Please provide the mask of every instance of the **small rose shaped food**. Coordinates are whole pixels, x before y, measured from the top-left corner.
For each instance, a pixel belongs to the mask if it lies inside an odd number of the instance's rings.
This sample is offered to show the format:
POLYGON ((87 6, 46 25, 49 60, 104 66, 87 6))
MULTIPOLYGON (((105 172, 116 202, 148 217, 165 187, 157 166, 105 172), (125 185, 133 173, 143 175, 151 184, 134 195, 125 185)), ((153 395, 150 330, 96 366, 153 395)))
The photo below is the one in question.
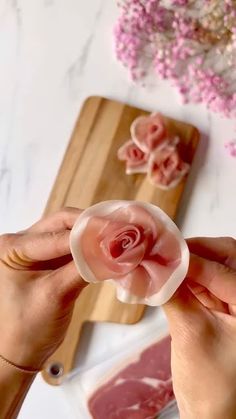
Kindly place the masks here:
POLYGON ((127 162, 126 163, 126 174, 142 173, 146 173, 147 172, 148 164, 149 154, 142 151, 132 140, 128 140, 124 145, 119 148, 117 155, 119 160, 127 162))
POLYGON ((158 113, 154 113, 149 116, 141 116, 135 119, 131 125, 131 136, 136 145, 144 152, 147 153, 154 151, 165 139, 167 134, 165 126, 162 115, 158 113))
POLYGON ((161 145, 156 151, 152 153, 149 160, 148 169, 148 175, 151 183, 161 189, 166 190, 176 187, 182 179, 188 172, 190 168, 189 164, 182 160, 178 151, 177 145, 180 139, 176 138, 172 140, 168 140, 161 145))
POLYGON ((120 301, 128 303, 140 303, 155 306, 163 304, 168 301, 184 279, 188 270, 189 258, 189 253, 187 245, 180 232, 174 223, 160 208, 148 203, 132 201, 106 201, 92 206, 81 213, 71 232, 70 241, 71 250, 75 263, 80 274, 87 282, 98 282, 107 280, 115 284, 117 297, 120 301))

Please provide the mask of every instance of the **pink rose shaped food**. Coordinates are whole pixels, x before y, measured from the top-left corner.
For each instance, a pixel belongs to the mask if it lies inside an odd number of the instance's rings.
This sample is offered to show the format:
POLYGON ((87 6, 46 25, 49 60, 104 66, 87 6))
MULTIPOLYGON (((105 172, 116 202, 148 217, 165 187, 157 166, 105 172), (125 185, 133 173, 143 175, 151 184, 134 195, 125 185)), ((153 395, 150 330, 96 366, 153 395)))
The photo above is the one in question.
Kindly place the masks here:
POLYGON ((154 113, 149 116, 141 116, 135 119, 131 125, 131 137, 138 147, 146 153, 154 151, 165 139, 166 135, 166 129, 164 124, 163 117, 158 113, 154 113))
POLYGON ((81 276, 88 282, 98 282, 106 280, 113 282, 116 287, 117 297, 120 301, 130 303, 141 303, 153 306, 161 305, 168 301, 184 279, 188 270, 189 258, 189 253, 187 245, 180 232, 174 223, 160 208, 148 203, 132 201, 106 201, 95 205, 82 212, 72 230, 70 239, 71 251, 76 265, 81 276))
POLYGON ((126 174, 142 173, 146 173, 147 172, 148 164, 149 154, 144 152, 140 149, 137 146, 132 140, 128 140, 124 145, 119 148, 117 155, 119 160, 127 161, 126 162, 126 174))
POLYGON ((166 190, 170 189, 175 187, 188 172, 190 167, 188 163, 184 162, 181 158, 176 146, 180 139, 176 138, 173 140, 164 142, 156 151, 152 153, 149 160, 148 169, 148 175, 150 180, 153 184, 161 189, 166 190))

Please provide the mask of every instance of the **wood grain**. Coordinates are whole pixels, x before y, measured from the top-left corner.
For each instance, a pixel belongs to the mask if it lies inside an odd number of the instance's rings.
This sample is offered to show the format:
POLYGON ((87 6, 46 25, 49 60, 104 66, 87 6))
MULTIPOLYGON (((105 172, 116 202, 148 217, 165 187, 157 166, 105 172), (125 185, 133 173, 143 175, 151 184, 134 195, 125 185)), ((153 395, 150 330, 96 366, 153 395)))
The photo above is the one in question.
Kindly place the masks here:
MULTIPOLYGON (((138 116, 148 114, 148 112, 114 101, 99 97, 90 97, 85 103, 78 119, 46 208, 45 214, 51 213, 64 206, 72 206, 84 208, 101 201, 112 199, 140 200, 153 203, 159 206, 171 217, 175 217, 186 180, 185 178, 175 189, 168 191, 163 191, 152 186, 144 175, 126 176, 124 164, 117 159, 117 149, 129 138, 131 122, 138 116)), ((49 384, 57 385, 62 381, 63 375, 68 373, 73 367, 74 356, 77 348, 82 327, 85 321, 106 321, 130 324, 135 323, 141 319, 144 311, 144 306, 123 304, 116 299, 114 287, 110 284, 105 283, 101 284, 91 284, 84 290, 76 303, 72 320, 64 342, 52 357, 48 360, 43 373, 45 379, 49 384), (63 367, 63 373, 58 377, 52 377, 48 371, 53 363, 60 363, 63 367)), ((199 134, 196 128, 188 124, 165 118, 166 125, 171 132, 181 137, 183 155, 185 160, 191 164, 199 139, 199 134)))

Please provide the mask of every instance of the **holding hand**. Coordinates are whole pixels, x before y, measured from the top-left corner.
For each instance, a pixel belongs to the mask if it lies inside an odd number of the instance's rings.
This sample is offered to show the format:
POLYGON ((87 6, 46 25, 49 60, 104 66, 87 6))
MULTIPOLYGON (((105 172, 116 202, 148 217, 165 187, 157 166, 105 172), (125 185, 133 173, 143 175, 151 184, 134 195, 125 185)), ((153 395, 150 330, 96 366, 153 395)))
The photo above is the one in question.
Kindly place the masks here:
POLYGON ((63 340, 71 318, 75 301, 85 284, 78 274, 71 256, 69 246, 69 233, 80 211, 76 209, 68 208, 41 220, 30 228, 22 232, 0 236, 0 329, 1 333, 0 354, 17 365, 40 369, 45 361, 57 348, 63 340))
POLYGON ((172 340, 172 369, 174 389, 180 411, 180 419, 236 419, 236 413, 236 240, 229 238, 195 238, 188 241, 191 257, 187 278, 175 295, 164 307, 169 323, 172 340))
MULTIPOLYGON (((19 367, 23 367, 22 371, 0 361, 0 401, 1 411, 3 419, 16 417, 25 395, 34 377, 24 372, 24 367, 34 370, 39 370, 47 359, 57 348, 63 340, 71 318, 76 298, 86 284, 79 276, 70 253, 69 242, 70 231, 81 211, 69 208, 41 220, 29 229, 19 233, 0 236, 0 328, 1 334, 0 355, 19 367)), ((174 296, 164 307, 168 318, 172 340, 172 369, 174 389, 180 411, 181 419, 235 419, 236 413, 236 241, 228 238, 196 238, 187 241, 191 253, 190 264, 187 277, 174 296)))

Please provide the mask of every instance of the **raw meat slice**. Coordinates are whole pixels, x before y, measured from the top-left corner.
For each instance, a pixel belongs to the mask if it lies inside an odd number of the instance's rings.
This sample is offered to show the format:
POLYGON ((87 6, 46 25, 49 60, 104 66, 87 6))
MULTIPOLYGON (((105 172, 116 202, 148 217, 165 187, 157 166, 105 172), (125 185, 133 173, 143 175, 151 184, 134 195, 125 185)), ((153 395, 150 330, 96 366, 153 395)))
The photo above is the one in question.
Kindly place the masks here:
POLYGON ((79 272, 87 282, 96 282, 106 280, 112 281, 116 285, 117 298, 121 301, 131 303, 141 303, 154 306, 164 304, 173 294, 184 279, 188 269, 189 257, 188 248, 178 229, 171 219, 159 208, 149 203, 130 201, 108 201, 94 205, 83 212, 79 217, 72 230, 70 239, 71 251, 79 272))
POLYGON ((146 173, 147 172, 148 164, 149 154, 142 151, 132 140, 128 140, 124 145, 119 148, 117 155, 119 160, 127 162, 126 163, 126 174, 142 173, 146 173))
POLYGON ((165 139, 167 134, 163 119, 161 114, 158 113, 154 113, 148 116, 141 116, 135 119, 131 125, 131 136, 133 140, 141 150, 146 153, 153 152, 165 139))
POLYGON ((177 138, 170 140, 168 140, 165 142, 155 151, 151 154, 148 165, 148 175, 151 182, 156 186, 161 189, 166 190, 173 188, 179 184, 182 179, 188 172, 190 167, 188 163, 184 162, 181 158, 177 148, 177 145, 180 139, 177 138))
POLYGON ((137 361, 133 362, 123 369, 103 385, 97 389, 95 393, 91 396, 88 402, 89 411, 94 419, 153 419, 168 403, 174 399, 171 374, 171 365, 170 361, 171 351, 171 338, 168 336, 158 342, 153 344, 142 352, 137 361))

